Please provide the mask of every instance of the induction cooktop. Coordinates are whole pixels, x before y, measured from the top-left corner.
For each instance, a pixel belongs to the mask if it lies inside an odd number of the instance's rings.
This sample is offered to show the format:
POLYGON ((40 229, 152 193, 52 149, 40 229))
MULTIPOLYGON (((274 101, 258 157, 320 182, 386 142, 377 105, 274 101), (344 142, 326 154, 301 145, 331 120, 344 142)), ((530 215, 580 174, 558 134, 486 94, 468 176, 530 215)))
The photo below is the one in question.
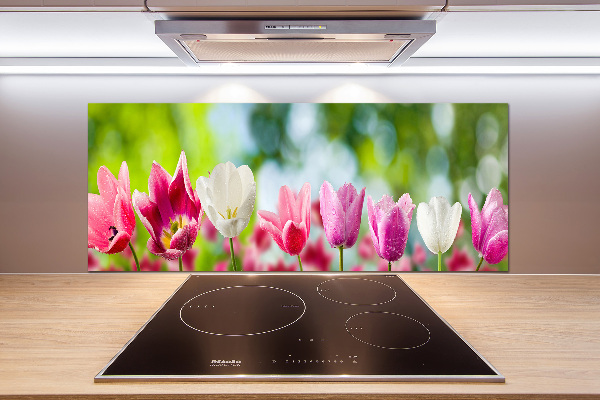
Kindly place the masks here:
POLYGON ((186 280, 95 378, 95 382, 120 381, 217 381, 223 380, 344 381, 459 381, 504 382, 504 377, 471 346, 397 275, 343 273, 329 274, 292 273, 268 274, 191 274, 186 280))

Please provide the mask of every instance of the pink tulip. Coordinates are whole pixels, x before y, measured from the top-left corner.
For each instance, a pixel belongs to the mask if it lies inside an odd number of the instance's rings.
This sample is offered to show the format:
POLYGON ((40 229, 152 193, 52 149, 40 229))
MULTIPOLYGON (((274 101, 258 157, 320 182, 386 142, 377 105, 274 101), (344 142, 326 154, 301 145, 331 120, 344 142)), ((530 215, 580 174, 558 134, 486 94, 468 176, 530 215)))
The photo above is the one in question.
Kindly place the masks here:
POLYGON ((370 234, 365 234, 361 240, 358 245, 358 253, 361 258, 368 260, 376 256, 376 252, 370 234))
POLYGON ((214 271, 220 271, 218 272, 228 271, 229 267, 230 264, 228 260, 224 260, 226 261, 221 261, 214 265, 214 271))
POLYGON ((262 229, 259 225, 254 225, 253 232, 249 239, 250 239, 250 242, 254 244, 260 253, 264 252, 270 248, 272 241, 271 237, 268 232, 262 229))
POLYGON ((339 248, 340 254, 340 271, 343 270, 343 249, 352 247, 356 242, 358 235, 360 226, 365 193, 364 187, 359 195, 353 185, 346 183, 336 192, 331 184, 326 180, 321 187, 320 192, 320 211, 327 240, 332 248, 339 248))
POLYGON ((320 212, 320 201, 317 199, 311 203, 311 218, 312 222, 318 226, 323 227, 323 221, 320 212))
POLYGON ((405 249, 413 211, 415 207, 409 194, 405 193, 396 204, 390 196, 384 195, 380 201, 374 205, 371 197, 367 196, 368 217, 371 236, 375 249, 379 257, 388 261, 388 270, 391 270, 391 262, 398 260, 402 257, 405 249))
POLYGON ((471 256, 468 252, 466 248, 460 250, 454 247, 450 258, 446 259, 446 265, 448 271, 475 271, 475 263, 471 256))
POLYGON ((100 268, 100 263, 98 259, 92 252, 93 251, 88 250, 88 271, 98 271, 100 268))
POLYGON ((297 255, 299 260, 301 271, 302 267, 299 255, 303 249, 309 236, 311 220, 310 219, 311 208, 310 199, 310 185, 305 183, 297 196, 293 192, 288 186, 282 186, 279 193, 278 206, 279 215, 272 212, 261 210, 258 213, 260 220, 260 227, 268 232, 281 249, 285 252, 291 255, 297 255))
POLYGON ((242 264, 242 271, 262 271, 265 269, 264 265, 260 263, 260 254, 261 252, 256 245, 251 245, 246 247, 243 255, 242 264))
POLYGON ((483 260, 490 264, 494 264, 498 263, 505 257, 508 252, 508 206, 504 205, 501 193, 498 189, 494 188, 489 192, 480 214, 478 206, 469 192, 468 201, 471 217, 472 239, 473 245, 482 258, 477 269, 478 270, 483 260))
POLYGON ((147 248, 151 253, 169 260, 180 258, 180 271, 183 267, 181 258, 185 252, 191 248, 196 239, 201 221, 202 209, 196 191, 192 189, 187 167, 186 154, 182 151, 175 173, 173 177, 162 167, 157 162, 153 163, 148 182, 149 194, 139 192, 136 190, 133 195, 133 204, 138 215, 151 236, 147 244, 147 248))
POLYGON ((103 253, 110 254, 118 253, 124 250, 130 242, 135 226, 135 219, 131 199, 128 169, 125 160, 121 165, 118 181, 114 176, 105 166, 100 167, 97 176, 99 195, 88 193, 88 247, 103 253))
POLYGON ((419 243, 416 243, 414 247, 412 258, 412 261, 417 265, 421 265, 425 263, 426 262, 427 254, 424 247, 419 243))
POLYGON ((217 241, 218 231, 211 221, 207 218, 206 220, 202 222, 201 231, 203 235, 207 240, 211 242, 215 242, 217 241))
POLYGON ((312 241, 308 242, 303 253, 304 263, 308 270, 324 271, 328 271, 330 268, 331 262, 334 256, 328 252, 324 245, 323 236, 320 236, 316 241, 312 241))
POLYGON ((282 257, 277 261, 277 263, 273 265, 269 265, 267 268, 268 271, 296 271, 298 266, 294 263, 288 264, 286 265, 282 257))

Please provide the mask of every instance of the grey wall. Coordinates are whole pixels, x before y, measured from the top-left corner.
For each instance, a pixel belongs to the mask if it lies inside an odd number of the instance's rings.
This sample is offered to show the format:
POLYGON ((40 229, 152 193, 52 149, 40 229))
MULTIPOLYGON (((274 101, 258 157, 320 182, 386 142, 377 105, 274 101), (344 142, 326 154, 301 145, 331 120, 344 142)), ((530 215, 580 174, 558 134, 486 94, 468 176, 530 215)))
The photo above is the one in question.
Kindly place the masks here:
POLYGON ((452 76, 423 75, 389 76, 271 76, 267 77, 187 76, 0 75, 0 272, 86 272, 87 158, 87 102, 254 102, 259 101, 282 102, 351 101, 370 102, 508 102, 510 111, 510 273, 600 273, 600 228, 600 77, 592 75, 452 76))

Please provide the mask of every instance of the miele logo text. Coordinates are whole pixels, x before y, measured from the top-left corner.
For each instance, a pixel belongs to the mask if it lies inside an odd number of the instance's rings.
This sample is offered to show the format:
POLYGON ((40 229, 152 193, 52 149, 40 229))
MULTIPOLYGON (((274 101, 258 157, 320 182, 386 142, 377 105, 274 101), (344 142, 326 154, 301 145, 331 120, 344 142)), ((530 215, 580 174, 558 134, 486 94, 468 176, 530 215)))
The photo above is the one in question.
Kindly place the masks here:
POLYGON ((217 360, 213 359, 210 364, 211 367, 221 367, 225 366, 234 367, 238 366, 237 367, 241 366, 241 360, 234 360, 236 359, 228 360, 217 360))

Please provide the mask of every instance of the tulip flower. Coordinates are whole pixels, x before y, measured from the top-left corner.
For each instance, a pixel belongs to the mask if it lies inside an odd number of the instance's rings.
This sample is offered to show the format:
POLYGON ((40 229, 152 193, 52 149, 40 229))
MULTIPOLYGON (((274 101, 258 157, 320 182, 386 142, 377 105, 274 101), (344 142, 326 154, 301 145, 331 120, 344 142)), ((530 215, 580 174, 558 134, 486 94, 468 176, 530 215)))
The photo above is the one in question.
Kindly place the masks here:
POLYGON ((182 151, 173 177, 161 166, 157 162, 153 163, 148 181, 149 195, 135 190, 133 196, 134 207, 139 217, 151 236, 147 243, 147 248, 151 253, 169 260, 179 259, 179 270, 183 271, 182 258, 183 254, 191 248, 197 237, 201 222, 202 209, 196 191, 192 189, 188 172, 186 154, 182 151))
POLYGON ((391 271, 391 262, 399 260, 404 253, 407 241, 413 211, 415 206, 412 202, 410 195, 406 192, 396 204, 390 196, 384 195, 380 201, 374 205, 371 197, 367 195, 368 218, 371 237, 376 251, 380 258, 388 261, 388 271, 391 271))
POLYGON ((458 201, 451 207, 447 199, 442 196, 431 198, 429 204, 421 202, 417 208, 417 227, 428 249, 433 253, 438 255, 438 271, 441 271, 441 254, 446 252, 452 246, 458 230, 462 208, 458 201))
POLYGON ((198 195, 208 218, 216 228, 225 238, 229 238, 231 258, 233 269, 237 270, 234 253, 233 238, 239 235, 247 226, 254 208, 256 193, 256 185, 252 171, 246 164, 236 168, 232 162, 217 164, 208 177, 198 177, 197 186, 198 195))
POLYGON ((103 165, 98 171, 97 180, 100 195, 88 193, 88 247, 107 254, 113 254, 121 252, 129 245, 135 257, 137 268, 139 272, 139 263, 131 244, 131 240, 135 226, 135 216, 132 205, 128 169, 127 164, 123 160, 117 180, 111 172, 103 165))
POLYGON ((353 185, 346 183, 336 192, 329 182, 325 181, 321 187, 320 192, 320 211, 327 240, 332 248, 338 248, 340 253, 339 266, 341 272, 343 269, 343 249, 352 247, 356 242, 358 235, 360 226, 365 193, 364 187, 359 195, 353 185))
POLYGON ((281 249, 285 252, 291 255, 297 255, 301 272, 302 270, 302 263, 299 255, 306 243, 310 232, 311 216, 311 208, 310 195, 311 189, 309 184, 305 183, 297 196, 294 193, 288 186, 282 186, 279 191, 278 206, 279 215, 269 211, 261 210, 258 213, 260 220, 260 227, 268 232, 281 249))
POLYGON ((487 197, 480 214, 478 207, 471 194, 469 192, 468 201, 471 217, 472 239, 473 244, 481 257, 476 270, 478 271, 483 260, 490 264, 497 264, 505 257, 508 252, 508 206, 503 204, 502 195, 498 189, 492 188, 487 197))

